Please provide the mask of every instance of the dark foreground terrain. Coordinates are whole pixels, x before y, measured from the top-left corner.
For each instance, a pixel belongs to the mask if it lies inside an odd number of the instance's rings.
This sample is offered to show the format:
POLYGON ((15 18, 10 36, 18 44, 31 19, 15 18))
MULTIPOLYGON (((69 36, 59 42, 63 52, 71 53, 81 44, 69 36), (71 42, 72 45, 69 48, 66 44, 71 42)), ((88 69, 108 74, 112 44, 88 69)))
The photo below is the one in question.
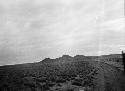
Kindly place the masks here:
POLYGON ((65 55, 59 58, 55 59, 53 59, 47 58, 40 62, 36 63, 23 64, 15 65, 1 66, 0 69, 0 91, 125 91, 125 77, 123 71, 122 62, 122 58, 120 54, 110 55, 98 56, 86 56, 78 55, 74 57, 71 57, 67 55, 65 55))

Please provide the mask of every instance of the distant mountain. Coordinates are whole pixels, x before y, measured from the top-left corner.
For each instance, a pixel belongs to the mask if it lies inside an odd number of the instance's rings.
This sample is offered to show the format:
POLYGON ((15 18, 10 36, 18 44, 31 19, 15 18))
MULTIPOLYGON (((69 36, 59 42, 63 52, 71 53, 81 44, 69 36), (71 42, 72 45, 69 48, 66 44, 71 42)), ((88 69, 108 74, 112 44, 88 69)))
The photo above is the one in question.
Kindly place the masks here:
POLYGON ((42 63, 49 63, 53 62, 53 59, 47 58, 46 58, 41 61, 39 62, 42 63))
POLYGON ((62 55, 64 56, 54 59, 46 58, 43 60, 39 62, 42 63, 62 63, 70 61, 74 60, 72 59, 74 58, 68 55, 62 55))
POLYGON ((108 62, 106 61, 118 62, 122 63, 122 55, 120 54, 109 54, 111 55, 107 55, 95 56, 91 56, 77 55, 73 57, 72 57, 68 55, 64 55, 61 57, 54 59, 46 58, 43 60, 39 62, 46 63, 55 63, 59 62, 60 63, 72 61, 99 61, 108 62))
POLYGON ((120 54, 112 54, 108 55, 103 55, 99 57, 99 61, 100 60, 104 62, 109 61, 115 62, 119 62, 122 63, 122 55, 120 54))
POLYGON ((63 56, 56 59, 57 60, 60 62, 67 62, 65 61, 69 62, 67 61, 72 61, 73 59, 74 58, 68 55, 63 55, 63 56))

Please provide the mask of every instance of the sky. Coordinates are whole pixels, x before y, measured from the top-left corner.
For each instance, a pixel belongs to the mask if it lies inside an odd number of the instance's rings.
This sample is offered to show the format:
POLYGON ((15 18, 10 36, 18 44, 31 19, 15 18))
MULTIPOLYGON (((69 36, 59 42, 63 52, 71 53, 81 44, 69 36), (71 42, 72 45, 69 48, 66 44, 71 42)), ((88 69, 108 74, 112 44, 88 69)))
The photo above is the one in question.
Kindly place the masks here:
POLYGON ((124 11, 124 5, 123 0, 0 0, 0 65, 16 64, 25 63, 29 63, 36 62, 48 57, 52 58, 56 58, 62 56, 63 54, 67 54, 73 56, 78 55, 76 54, 83 55, 97 55, 112 54, 119 53, 125 49, 125 38, 124 33, 125 35, 124 27, 125 29, 124 22, 125 24, 124 11))

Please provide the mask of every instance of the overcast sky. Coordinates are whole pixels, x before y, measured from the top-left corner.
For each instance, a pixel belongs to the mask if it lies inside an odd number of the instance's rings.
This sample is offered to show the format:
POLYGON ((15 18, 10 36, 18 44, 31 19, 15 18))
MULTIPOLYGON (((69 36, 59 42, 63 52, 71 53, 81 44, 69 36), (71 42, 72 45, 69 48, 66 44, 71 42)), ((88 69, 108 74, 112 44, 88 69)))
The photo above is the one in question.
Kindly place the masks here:
POLYGON ((40 61, 46 57, 55 58, 63 55, 64 54, 68 54, 72 56, 77 54, 84 55, 98 55, 114 53, 120 53, 121 49, 125 49, 125 39, 124 22, 125 20, 123 14, 123 0, 0 0, 0 65, 11 64, 16 64, 23 63, 40 61))

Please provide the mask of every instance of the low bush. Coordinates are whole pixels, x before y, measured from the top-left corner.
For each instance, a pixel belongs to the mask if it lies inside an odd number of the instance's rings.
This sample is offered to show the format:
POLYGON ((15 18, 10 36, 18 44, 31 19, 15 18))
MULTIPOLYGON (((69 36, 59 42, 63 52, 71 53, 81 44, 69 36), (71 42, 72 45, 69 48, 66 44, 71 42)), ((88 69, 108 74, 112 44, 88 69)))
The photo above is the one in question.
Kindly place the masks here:
POLYGON ((73 81, 72 84, 72 85, 81 86, 83 85, 81 83, 77 81, 73 81))

